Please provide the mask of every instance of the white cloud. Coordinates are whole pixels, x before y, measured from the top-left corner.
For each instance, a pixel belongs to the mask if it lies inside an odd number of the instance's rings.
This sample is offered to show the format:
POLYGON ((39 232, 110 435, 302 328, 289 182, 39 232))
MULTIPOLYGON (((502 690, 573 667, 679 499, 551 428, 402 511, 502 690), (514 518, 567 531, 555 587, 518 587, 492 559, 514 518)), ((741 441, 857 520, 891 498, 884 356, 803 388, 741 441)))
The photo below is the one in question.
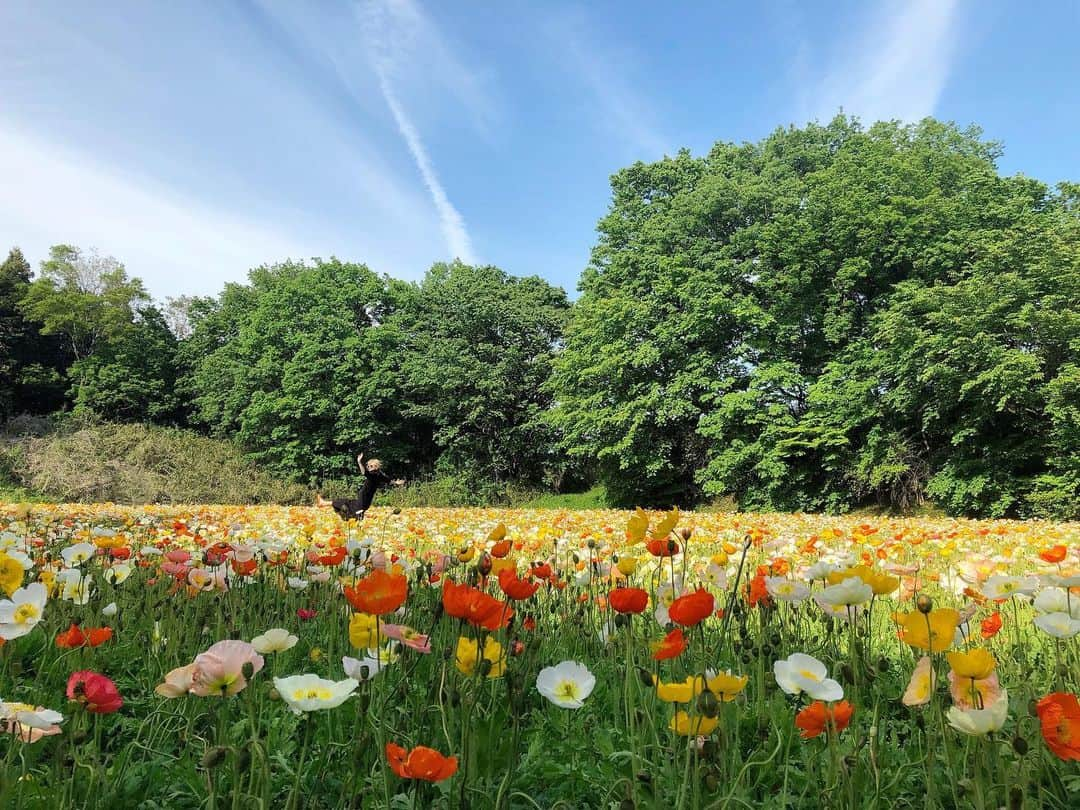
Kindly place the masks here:
POLYGON ((615 44, 596 35, 582 12, 569 12, 545 19, 544 26, 562 68, 574 77, 592 95, 593 119, 606 135, 628 145, 640 160, 656 160, 673 151, 671 141, 661 130, 648 103, 626 77, 635 73, 636 60, 633 54, 615 44))
POLYGON ((463 217, 453 204, 441 182, 418 129, 406 111, 394 83, 416 75, 405 67, 416 62, 417 55, 424 54, 424 63, 437 69, 426 76, 449 83, 473 111, 473 123, 483 131, 487 107, 470 74, 454 56, 436 28, 410 0, 373 0, 358 7, 358 13, 373 68, 377 75, 380 89, 401 135, 421 174, 439 218, 441 230, 451 255, 467 263, 475 263, 476 259, 463 217))
POLYGON ((8 191, 0 196, 0 248, 18 244, 32 262, 45 258, 50 245, 60 243, 97 248, 122 260, 130 274, 141 277, 155 296, 217 293, 226 281, 243 279, 249 267, 290 257, 302 259, 314 253, 278 230, 179 195, 138 178, 127 177, 109 168, 87 162, 79 155, 10 129, 0 128, 0 171, 8 191))
POLYGON ((878 8, 829 60, 828 67, 814 75, 813 69, 804 73, 801 91, 803 115, 823 121, 829 120, 842 108, 845 113, 857 115, 865 122, 890 119, 916 121, 933 113, 947 81, 957 43, 959 0, 917 0, 898 2, 893 1, 878 8))

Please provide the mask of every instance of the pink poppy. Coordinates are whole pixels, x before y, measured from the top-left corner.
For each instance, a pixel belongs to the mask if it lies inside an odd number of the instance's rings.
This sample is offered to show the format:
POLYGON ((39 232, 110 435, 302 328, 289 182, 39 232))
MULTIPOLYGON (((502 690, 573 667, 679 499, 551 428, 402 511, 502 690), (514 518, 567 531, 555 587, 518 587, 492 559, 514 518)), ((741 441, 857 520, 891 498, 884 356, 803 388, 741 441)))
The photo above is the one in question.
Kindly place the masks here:
POLYGON ((264 660, 249 642, 234 640, 218 641, 194 660, 193 665, 191 693, 202 696, 227 696, 235 695, 246 687, 247 683, 243 670, 249 662, 252 666, 252 674, 259 672, 263 668, 264 660))
POLYGON ((957 678, 954 672, 950 670, 948 676, 950 691, 954 704, 959 708, 963 710, 979 709, 991 706, 995 703, 1002 692, 996 672, 992 673, 988 678, 974 681, 974 689, 981 701, 981 705, 977 705, 973 700, 972 690, 973 684, 970 678, 957 678))
POLYGON ((179 549, 175 549, 166 553, 165 556, 169 562, 182 564, 190 561, 192 555, 187 551, 179 549))
POLYGON ((195 663, 182 667, 176 668, 166 674, 164 682, 155 688, 156 694, 169 698, 177 698, 189 693, 192 689, 195 670, 195 663))
POLYGON ((318 610, 311 609, 299 608, 296 613, 300 619, 306 621, 314 619, 318 614, 318 610))
POLYGON ((382 624, 379 629, 382 635, 390 639, 396 640, 408 647, 418 652, 427 654, 431 652, 429 636, 421 634, 407 625, 382 624))

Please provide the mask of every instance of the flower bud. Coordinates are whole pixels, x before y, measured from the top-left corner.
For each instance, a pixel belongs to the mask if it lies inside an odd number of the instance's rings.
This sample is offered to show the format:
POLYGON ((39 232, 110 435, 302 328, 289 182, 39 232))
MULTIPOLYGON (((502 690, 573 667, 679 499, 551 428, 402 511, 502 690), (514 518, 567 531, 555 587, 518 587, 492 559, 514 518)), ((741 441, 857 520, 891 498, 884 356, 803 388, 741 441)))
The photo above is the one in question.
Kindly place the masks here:
POLYGON ((226 757, 228 748, 217 746, 207 750, 202 758, 202 763, 203 767, 210 769, 214 768, 223 762, 226 757))
POLYGON ((691 538, 693 530, 689 527, 683 527, 678 530, 678 534, 684 542, 688 541, 691 538))
POLYGON ((245 679, 248 680, 252 678, 254 674, 254 663, 250 660, 244 662, 241 668, 242 674, 245 679))
POLYGON ((1029 748, 1027 741, 1021 736, 1018 735, 1013 737, 1012 742, 1012 746, 1014 750, 1018 755, 1023 756, 1028 752, 1029 748))
POLYGON ((933 603, 930 597, 921 594, 916 601, 917 610, 925 615, 930 613, 933 608, 933 603))
POLYGON ((653 675, 646 669, 639 667, 637 671, 641 683, 648 688, 653 689, 654 683, 653 675))
POLYGON ((697 705, 698 710, 704 717, 712 719, 718 716, 720 708, 720 704, 714 693, 707 688, 698 696, 697 705))

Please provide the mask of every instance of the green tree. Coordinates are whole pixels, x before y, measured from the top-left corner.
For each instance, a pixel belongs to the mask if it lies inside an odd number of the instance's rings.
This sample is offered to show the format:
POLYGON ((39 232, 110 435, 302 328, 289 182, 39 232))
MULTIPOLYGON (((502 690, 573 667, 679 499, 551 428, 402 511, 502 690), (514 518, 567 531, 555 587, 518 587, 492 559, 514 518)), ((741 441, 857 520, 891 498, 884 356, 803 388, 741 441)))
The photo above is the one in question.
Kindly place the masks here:
POLYGON ((555 433, 545 417, 552 400, 545 387, 569 307, 565 292, 536 277, 518 278, 492 266, 471 266, 456 262, 434 265, 420 283, 402 292, 397 312, 386 324, 399 335, 400 356, 384 355, 401 370, 403 412, 430 431, 440 472, 466 472, 474 481, 536 483, 563 465, 554 458, 555 433))
POLYGON ((51 412, 63 406, 65 384, 63 374, 67 361, 57 338, 42 335, 36 324, 26 318, 19 306, 26 295, 31 283, 31 267, 20 250, 14 247, 0 267, 0 419, 22 412, 38 414, 51 412))
POLYGON ((882 122, 867 129, 840 116, 829 124, 779 130, 758 144, 718 144, 702 159, 684 153, 651 165, 637 164, 614 176, 611 212, 600 221, 599 236, 554 378, 558 404, 553 414, 569 453, 596 460, 609 490, 627 502, 667 503, 707 495, 734 495, 745 508, 842 509, 869 500, 908 506, 929 495, 957 513, 1020 514, 1066 500, 1078 478, 1067 448, 1075 448, 1072 371, 1076 334, 1076 193, 1070 185, 1055 195, 1028 177, 1000 177, 995 164, 1000 148, 969 131, 929 119, 913 126, 882 122))
POLYGON ((184 375, 180 388, 192 399, 192 419, 217 435, 236 439, 252 456, 277 472, 298 479, 324 480, 355 475, 355 454, 359 448, 398 461, 407 456, 406 431, 396 399, 398 381, 392 367, 381 356, 394 352, 393 336, 377 328, 391 312, 390 286, 366 267, 333 259, 309 264, 291 262, 252 270, 248 284, 229 284, 215 302, 198 301, 188 310, 193 333, 181 343, 180 362, 184 375))

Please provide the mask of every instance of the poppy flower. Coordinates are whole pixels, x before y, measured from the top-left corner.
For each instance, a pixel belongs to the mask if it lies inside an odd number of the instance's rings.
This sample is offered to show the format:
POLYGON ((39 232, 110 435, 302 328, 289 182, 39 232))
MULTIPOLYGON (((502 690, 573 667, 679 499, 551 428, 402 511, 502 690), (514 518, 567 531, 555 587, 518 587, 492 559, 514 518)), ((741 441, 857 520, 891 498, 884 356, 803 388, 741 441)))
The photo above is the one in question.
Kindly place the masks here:
POLYGON ((443 587, 443 604, 445 612, 452 617, 463 619, 475 626, 490 630, 496 630, 506 626, 514 612, 509 606, 480 590, 463 584, 459 585, 448 580, 443 587))
POLYGON ((1055 564, 1060 563, 1065 559, 1067 552, 1066 546, 1059 544, 1047 549, 1040 551, 1038 556, 1045 562, 1055 564))
POLYGON ((99 714, 109 714, 117 711, 123 706, 123 700, 114 682, 106 676, 90 671, 79 671, 72 674, 69 678, 66 691, 67 697, 82 704, 88 712, 99 714))
POLYGON ((952 652, 947 654, 947 659, 953 672, 959 679, 982 680, 988 678, 995 668, 997 662, 993 655, 984 649, 978 648, 963 652, 952 652))
POLYGON ((669 616, 672 621, 683 626, 695 626, 710 615, 714 611, 715 603, 713 595, 704 589, 700 589, 694 592, 676 598, 671 604, 668 609, 669 616))
POLYGON ((805 708, 796 715, 795 726, 802 730, 800 736, 804 739, 810 739, 818 736, 828 729, 832 730, 836 733, 842 732, 849 724, 854 709, 848 701, 844 701, 828 706, 823 701, 814 701, 811 705, 805 708))
POLYGON ((553 570, 550 564, 545 562, 541 564, 534 564, 530 571, 530 573, 534 578, 543 580, 550 579, 553 574, 553 570))
POLYGON ((1036 705, 1036 711, 1040 719, 1042 736, 1047 745, 1056 756, 1063 760, 1073 760, 1080 761, 1080 703, 1076 695, 1058 692, 1049 694, 1038 701, 1036 705))
POLYGON ((759 570, 755 576, 748 585, 747 596, 748 603, 750 607, 756 607, 760 604, 768 605, 771 601, 766 582, 766 572, 759 570))
POLYGON ((648 601, 648 593, 644 589, 636 588, 617 588, 609 593, 609 603, 616 612, 623 614, 640 614, 646 609, 648 601))
POLYGON ((340 565, 346 558, 347 552, 345 546, 338 546, 322 553, 317 558, 318 565, 333 566, 340 565))
POLYGON ((346 586, 343 591, 347 599, 356 611, 376 615, 384 615, 397 610, 404 602, 407 596, 407 579, 403 576, 390 574, 377 569, 360 581, 353 587, 346 586))
POLYGON ((416 779, 431 782, 439 782, 451 777, 457 772, 458 762, 457 757, 448 757, 433 749, 423 746, 417 746, 410 751, 392 742, 388 742, 385 749, 389 765, 396 775, 404 779, 416 779))
POLYGON ((682 628, 679 626, 666 635, 664 639, 652 645, 654 660, 668 660, 679 656, 685 651, 687 644, 682 628))
POLYGON ((982 638, 987 640, 995 636, 1000 630, 1002 626, 1002 618, 999 612, 995 611, 993 614, 982 621, 980 627, 982 638))
POLYGON ((918 611, 894 614, 894 620, 901 628, 903 641, 913 647, 935 653, 942 652, 952 646, 956 629, 960 622, 960 613, 953 609, 933 609, 927 615, 918 611))
POLYGON ((508 568, 499 572, 498 579, 500 587, 507 597, 514 600, 524 600, 534 595, 540 586, 540 582, 529 582, 518 577, 515 570, 508 568))
POLYGON ((490 555, 495 558, 505 558, 510 551, 513 544, 508 540, 503 540, 496 543, 490 550, 490 555))
POLYGON ((85 646, 96 647, 112 638, 112 629, 107 627, 97 628, 92 628, 84 633, 77 624, 72 623, 68 630, 57 634, 55 642, 57 647, 70 649, 85 646))
POLYGON ((658 558, 670 557, 680 552, 679 544, 672 539, 666 537, 648 540, 646 547, 650 554, 658 558))

